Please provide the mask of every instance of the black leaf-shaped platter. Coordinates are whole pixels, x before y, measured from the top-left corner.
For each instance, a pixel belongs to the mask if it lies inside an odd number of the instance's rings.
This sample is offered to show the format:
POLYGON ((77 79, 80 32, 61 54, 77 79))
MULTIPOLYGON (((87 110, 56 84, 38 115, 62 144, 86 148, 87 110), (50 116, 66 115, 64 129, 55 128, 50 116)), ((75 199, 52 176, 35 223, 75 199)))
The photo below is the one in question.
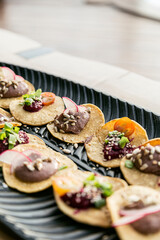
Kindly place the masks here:
MULTIPOLYGON (((99 239, 104 240, 114 240, 119 239, 113 229, 104 230, 104 229, 92 227, 75 222, 66 216, 58 209, 53 196, 52 188, 37 194, 31 194, 29 195, 15 191, 7 187, 3 180, 2 172, 0 172, 0 219, 1 223, 16 235, 16 239, 39 240, 52 240, 50 239, 59 240, 65 239, 68 240, 95 240, 99 239)), ((160 137, 160 117, 128 103, 88 88, 79 84, 76 84, 70 81, 41 72, 13 65, 2 63, 0 63, 0 66, 6 66, 12 69, 18 75, 20 75, 31 82, 35 87, 35 89, 42 88, 43 91, 52 91, 57 95, 62 96, 66 96, 74 100, 77 104, 88 103, 92 103, 100 107, 104 114, 106 122, 112 119, 120 117, 127 116, 141 124, 147 131, 149 138, 160 137)), ((72 144, 68 145, 52 137, 45 126, 39 127, 23 126, 22 128, 27 132, 34 134, 42 138, 48 146, 57 151, 63 153, 61 148, 67 148, 71 150, 71 154, 67 156, 72 159, 78 166, 82 170, 96 171, 104 175, 115 177, 123 177, 119 169, 107 169, 96 164, 88 160, 84 147, 81 143, 77 149, 75 149, 72 144)))

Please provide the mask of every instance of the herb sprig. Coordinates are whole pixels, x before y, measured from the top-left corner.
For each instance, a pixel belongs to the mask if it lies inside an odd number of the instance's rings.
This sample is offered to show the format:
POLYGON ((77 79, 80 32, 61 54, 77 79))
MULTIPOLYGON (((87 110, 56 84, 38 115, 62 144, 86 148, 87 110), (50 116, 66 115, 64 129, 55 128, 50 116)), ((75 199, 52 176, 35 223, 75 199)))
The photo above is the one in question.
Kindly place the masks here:
MULTIPOLYGON (((94 173, 90 174, 92 175, 89 175, 84 182, 84 187, 89 186, 91 186, 96 187, 96 188, 101 190, 103 196, 105 197, 109 197, 113 192, 112 188, 112 184, 106 181, 106 182, 101 183, 94 173)), ((96 208, 100 208, 106 204, 105 198, 102 198, 94 202, 94 204, 96 208)))
POLYGON ((25 105, 29 106, 33 104, 32 103, 36 100, 37 101, 41 101, 41 96, 42 90, 40 89, 39 89, 34 92, 29 93, 31 94, 27 94, 23 95, 24 102, 23 100, 22 104, 21 102, 20 105, 25 105))
POLYGON ((120 140, 118 142, 119 147, 123 149, 126 145, 126 144, 130 142, 128 138, 124 136, 125 134, 121 132, 119 132, 116 130, 113 131, 108 133, 108 137, 105 139, 105 143, 108 144, 109 144, 109 139, 113 137, 114 136, 118 138, 120 138, 120 140))
POLYGON ((8 149, 12 149, 15 145, 17 141, 20 143, 21 143, 21 141, 19 137, 19 133, 18 135, 20 129, 19 127, 15 127, 10 123, 5 123, 4 128, 1 130, 0 135, 0 140, 2 140, 3 141, 6 137, 8 140, 8 149))

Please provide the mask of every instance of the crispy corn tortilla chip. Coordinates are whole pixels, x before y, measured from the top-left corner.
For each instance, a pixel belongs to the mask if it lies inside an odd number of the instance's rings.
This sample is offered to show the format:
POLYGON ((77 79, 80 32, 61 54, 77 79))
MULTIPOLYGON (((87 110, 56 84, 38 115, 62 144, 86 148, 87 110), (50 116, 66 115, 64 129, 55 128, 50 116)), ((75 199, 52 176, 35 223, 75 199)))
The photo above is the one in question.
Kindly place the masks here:
POLYGON ((23 108, 24 107, 20 105, 21 100, 13 101, 11 102, 10 106, 10 110, 12 114, 16 119, 24 124, 35 126, 40 126, 48 123, 54 120, 55 116, 60 114, 60 113, 64 111, 64 104, 62 98, 56 96, 55 101, 53 104, 47 106, 43 106, 43 107, 40 111, 36 112, 29 112, 24 110, 23 108))
MULTIPOLYGON (((6 111, 1 108, 0 109, 0 114, 2 114, 6 117, 10 118, 13 116, 8 112, 6 111)), ((17 122, 16 120, 14 121, 9 122, 14 126, 19 126, 23 125, 19 122, 17 122)), ((0 128, 3 128, 5 124, 6 123, 0 123, 0 128)))
POLYGON ((127 159, 128 158, 124 157, 121 162, 120 167, 121 170, 124 177, 128 183, 132 185, 136 185, 147 186, 153 188, 158 188, 158 181, 159 177, 153 174, 144 173, 140 171, 136 168, 134 167, 131 169, 125 167, 125 162, 127 159))
POLYGON ((29 143, 28 144, 32 145, 33 144, 38 145, 42 145, 46 146, 44 141, 40 138, 32 134, 28 134, 27 132, 27 134, 29 138, 29 143))
MULTIPOLYGON (((22 99, 22 95, 21 97, 17 97, 7 98, 1 98, 0 101, 0 107, 5 108, 3 109, 8 109, 11 102, 15 100, 21 100, 22 99)), ((28 81, 26 80, 24 80, 26 84, 27 84, 29 89, 28 93, 35 90, 34 86, 28 81)))
POLYGON ((54 129, 54 123, 50 124, 47 125, 47 127, 50 132, 54 137, 66 142, 73 143, 80 143, 85 142, 86 138, 90 137, 92 135, 96 132, 98 128, 104 124, 104 116, 101 110, 96 106, 92 104, 84 104, 83 106, 92 108, 91 109, 91 112, 89 121, 88 122, 82 131, 78 134, 69 133, 65 133, 55 132, 54 129))
MULTIPOLYGON (((29 138, 29 143, 30 145, 34 144, 38 145, 42 145, 46 146, 43 140, 38 137, 34 135, 30 134, 27 133, 27 134, 29 138)), ((4 166, 3 165, 2 161, 1 163, 0 161, 0 167, 4 166)), ((26 145, 28 145, 27 143, 26 145)))
MULTIPOLYGON (((55 176, 52 176, 48 179, 44 180, 40 182, 30 183, 26 183, 21 181, 17 178, 16 178, 14 174, 10 174, 10 166, 6 164, 4 164, 3 167, 3 175, 6 182, 8 186, 18 190, 22 192, 28 193, 32 193, 41 191, 48 188, 52 185, 53 177, 55 176)), ((56 158, 56 159, 58 163, 58 168, 62 167, 63 166, 67 166, 67 168, 63 170, 57 172, 56 174, 62 174, 68 171, 73 171, 77 169, 77 167, 75 163, 71 160, 65 156, 49 148, 42 145, 26 144, 22 144, 24 145, 19 145, 14 148, 14 150, 16 150, 22 152, 29 149, 32 149, 37 151, 48 157, 51 157, 56 158)))
MULTIPOLYGON (((110 215, 108 210, 105 206, 100 209, 91 208, 84 210, 79 211, 75 213, 76 209, 69 206, 63 201, 61 199, 58 194, 54 191, 55 198, 57 203, 60 210, 73 219, 79 222, 85 223, 90 225, 104 227, 108 227, 112 224, 111 223, 110 215)), ((83 181, 92 173, 90 172, 83 172, 79 170, 78 170, 74 172, 69 172, 64 175, 65 176, 71 178, 72 178, 76 185, 77 191, 83 186, 83 181)), ((127 186, 127 183, 123 180, 116 178, 114 178, 103 176, 104 180, 106 180, 112 184, 114 192, 115 191, 119 189, 127 186)), ((52 179, 56 181, 56 176, 52 179)), ((75 187, 74 190, 75 192, 75 187)))
MULTIPOLYGON (((124 177, 129 184, 134 185, 136 184, 137 185, 147 186, 153 188, 154 188, 159 191, 160 191, 160 184, 159 186, 160 180, 160 176, 154 175, 156 174, 151 174, 142 172, 135 167, 134 167, 130 169, 126 167, 125 166, 125 162, 127 159, 128 158, 124 157, 121 162, 120 167, 124 177)), ((155 138, 157 139, 152 139, 148 141, 143 144, 145 147, 148 143, 149 144, 153 146, 160 145, 160 138, 155 138)))
MULTIPOLYGON (((115 119, 108 122, 100 128, 90 141, 85 144, 85 146, 87 153, 89 159, 105 167, 119 167, 120 165, 121 159, 114 159, 109 161, 105 161, 103 152, 105 139, 109 132, 114 130, 114 126, 115 122, 119 119, 115 119)), ((142 144, 148 140, 148 138, 147 134, 145 130, 141 125, 136 122, 132 120, 135 124, 135 130, 133 134, 129 136, 131 140, 133 137, 132 145, 138 146, 142 144)))
MULTIPOLYGON (((160 204, 160 194, 156 191, 153 189, 147 187, 137 186, 131 186, 124 188, 117 191, 110 197, 107 200, 108 207, 110 212, 113 223, 114 223, 120 218, 119 213, 120 208, 125 205, 125 201, 127 201, 127 197, 131 196, 132 195, 136 195, 143 199, 148 196, 150 196, 154 197, 155 203, 160 204)), ((120 226, 116 228, 116 230, 121 240, 159 240, 160 238, 160 231, 154 234, 145 235, 140 233, 137 231, 129 224, 129 225, 120 226)))

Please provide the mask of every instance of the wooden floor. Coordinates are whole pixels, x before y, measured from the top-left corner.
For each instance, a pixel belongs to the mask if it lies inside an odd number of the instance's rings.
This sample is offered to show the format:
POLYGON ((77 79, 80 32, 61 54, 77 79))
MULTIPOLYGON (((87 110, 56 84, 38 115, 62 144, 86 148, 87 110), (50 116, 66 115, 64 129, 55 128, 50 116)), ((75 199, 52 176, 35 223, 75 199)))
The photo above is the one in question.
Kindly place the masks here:
POLYGON ((40 42, 57 50, 74 55, 89 59, 100 61, 122 67, 151 78, 155 80, 160 80, 160 22, 140 17, 124 12, 119 9, 109 5, 97 5, 85 4, 85 0, 4 0, 0 0, 0 27, 6 29, 22 34, 40 42))

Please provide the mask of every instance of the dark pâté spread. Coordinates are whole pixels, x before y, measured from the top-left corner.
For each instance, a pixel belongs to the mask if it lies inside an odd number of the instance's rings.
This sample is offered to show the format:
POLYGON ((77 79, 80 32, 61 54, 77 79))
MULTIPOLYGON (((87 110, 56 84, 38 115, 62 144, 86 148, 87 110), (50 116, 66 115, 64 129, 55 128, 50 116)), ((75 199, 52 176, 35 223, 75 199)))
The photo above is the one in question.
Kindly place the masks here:
POLYGON ((10 79, 6 78, 3 74, 0 74, 0 98, 6 98, 17 97, 22 96, 22 95, 27 93, 29 89, 28 90, 28 85, 21 79, 20 78, 10 79))
POLYGON ((135 148, 135 147, 131 145, 131 140, 127 137, 126 137, 124 133, 120 132, 119 132, 116 130, 113 131, 108 133, 108 134, 105 140, 103 152, 104 152, 104 161, 113 160, 111 159, 121 158, 125 156, 126 154, 131 153, 135 148))
POLYGON ((139 170, 146 173, 151 173, 160 176, 160 147, 159 145, 155 146, 152 146, 148 144, 146 147, 142 146, 136 149, 129 155, 127 155, 128 160, 127 160, 125 166, 127 167, 128 162, 127 161, 130 161, 132 163, 132 167, 134 166, 139 170))
MULTIPOLYGON (((160 229, 160 212, 158 212, 156 213, 147 215, 140 219, 130 224, 134 229, 142 234, 148 235, 149 234, 158 232, 160 229)), ((144 209, 149 206, 151 206, 154 204, 152 203, 144 203, 146 202, 140 199, 136 201, 122 207, 122 210, 128 211, 131 210, 137 210, 144 209)))
POLYGON ((104 181, 104 178, 101 182, 100 180, 95 174, 91 174, 83 183, 83 187, 77 192, 69 192, 60 197, 62 198, 61 199, 68 205, 74 208, 79 209, 87 209, 92 207, 95 208, 100 208, 106 205, 106 197, 110 196, 112 193, 112 185, 109 183, 104 181))
POLYGON ((29 143, 29 138, 25 132, 20 130, 18 127, 12 127, 14 126, 10 123, 5 123, 5 125, 1 132, 0 133, 0 153, 1 153, 6 150, 11 149, 19 144, 25 144, 29 143))
POLYGON ((30 182, 28 183, 39 182, 47 179, 51 176, 55 174, 58 169, 57 168, 58 165, 55 159, 48 157, 42 155, 38 153, 33 150, 32 155, 32 160, 31 162, 27 161, 21 162, 19 164, 15 169, 14 172, 16 177, 20 180, 24 182, 30 182))
POLYGON ((77 134, 81 132, 88 122, 90 117, 90 108, 84 108, 84 110, 82 111, 73 112, 72 110, 68 110, 70 111, 66 113, 65 112, 61 114, 60 115, 55 117, 54 122, 54 129, 56 132, 65 133, 72 133, 77 134))

